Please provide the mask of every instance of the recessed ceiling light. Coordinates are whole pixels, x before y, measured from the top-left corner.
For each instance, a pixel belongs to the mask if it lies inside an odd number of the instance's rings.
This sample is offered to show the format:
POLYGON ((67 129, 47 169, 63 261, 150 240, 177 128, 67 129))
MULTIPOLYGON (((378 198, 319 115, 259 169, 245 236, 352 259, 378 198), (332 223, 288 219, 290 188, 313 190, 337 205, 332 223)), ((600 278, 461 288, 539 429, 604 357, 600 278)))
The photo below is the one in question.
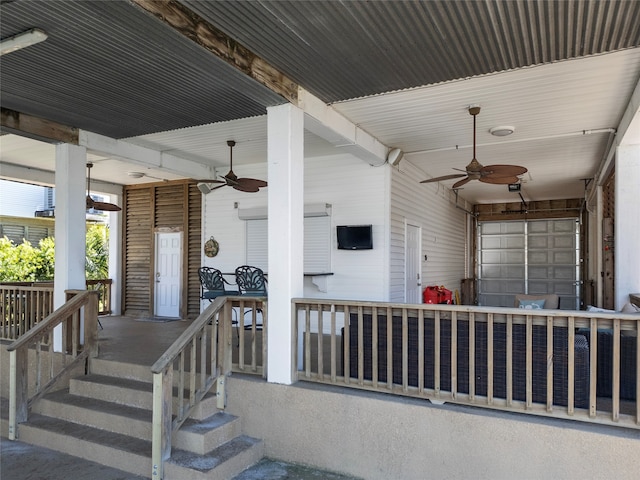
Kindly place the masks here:
POLYGON ((515 127, 511 126, 498 126, 490 129, 489 131, 492 135, 497 136, 506 136, 510 135, 515 131, 515 127))
POLYGON ((136 178, 141 178, 145 176, 145 174, 141 172, 130 171, 126 173, 129 177, 136 178))

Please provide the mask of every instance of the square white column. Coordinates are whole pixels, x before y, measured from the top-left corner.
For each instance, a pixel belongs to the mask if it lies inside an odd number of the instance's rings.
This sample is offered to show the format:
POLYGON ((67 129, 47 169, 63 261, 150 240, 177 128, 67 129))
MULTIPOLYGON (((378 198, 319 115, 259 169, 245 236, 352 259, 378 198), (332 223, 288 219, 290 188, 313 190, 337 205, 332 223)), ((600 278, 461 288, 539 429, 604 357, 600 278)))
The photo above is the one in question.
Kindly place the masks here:
MULTIPOLYGON (((54 283, 54 307, 58 308, 65 303, 65 289, 85 289, 86 223, 86 194, 85 187, 86 175, 86 148, 68 144, 61 144, 56 146, 55 192, 56 196, 55 215, 55 260, 54 283)), ((60 351, 62 347, 62 332, 60 327, 54 331, 54 350, 60 351)))
POLYGON ((619 311, 629 300, 629 293, 640 293, 640 250, 639 246, 640 232, 640 201, 638 201, 638 190, 640 186, 640 145, 624 145, 618 147, 616 151, 615 176, 615 219, 614 248, 615 262, 615 308, 619 311))
POLYGON ((303 296, 303 241, 304 205, 304 115, 302 110, 290 104, 268 108, 268 290, 268 351, 267 380, 274 383, 291 384, 295 378, 295 355, 294 342, 296 334, 293 327, 291 299, 303 296))

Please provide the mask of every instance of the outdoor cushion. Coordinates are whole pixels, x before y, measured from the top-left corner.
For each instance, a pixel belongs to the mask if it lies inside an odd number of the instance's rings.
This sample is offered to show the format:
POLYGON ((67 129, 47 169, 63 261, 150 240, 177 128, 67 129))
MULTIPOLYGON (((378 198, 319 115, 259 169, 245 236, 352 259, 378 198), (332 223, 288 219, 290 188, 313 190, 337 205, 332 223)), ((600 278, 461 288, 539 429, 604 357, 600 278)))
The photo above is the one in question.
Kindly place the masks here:
POLYGON ((520 308, 520 301, 525 300, 529 301, 532 300, 544 300, 544 306, 541 308, 550 309, 557 309, 559 306, 559 296, 555 294, 542 294, 536 295, 530 294, 515 294, 515 307, 520 308))
POLYGON ((519 308, 526 309, 543 309, 545 305, 545 300, 543 299, 539 299, 541 300, 520 300, 519 303, 519 308))

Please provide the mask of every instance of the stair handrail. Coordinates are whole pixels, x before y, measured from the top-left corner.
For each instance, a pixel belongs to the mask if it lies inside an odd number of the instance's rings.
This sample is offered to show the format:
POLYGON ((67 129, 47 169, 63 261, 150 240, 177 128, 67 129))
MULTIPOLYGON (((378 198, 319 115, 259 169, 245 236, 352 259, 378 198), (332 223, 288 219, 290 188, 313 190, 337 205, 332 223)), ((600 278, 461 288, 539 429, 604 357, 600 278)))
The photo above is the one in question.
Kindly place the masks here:
POLYGON ((202 312, 182 334, 159 358, 150 369, 153 375, 152 451, 152 478, 161 480, 164 476, 164 461, 170 458, 172 437, 212 387, 216 385, 217 407, 224 410, 226 398, 225 389, 226 377, 231 373, 232 359, 232 333, 231 314, 233 297, 218 297, 202 312), (173 421, 173 375, 176 361, 178 378, 178 402, 176 415, 173 421), (185 380, 188 380, 188 399, 184 399, 185 387, 185 380), (187 362, 190 368, 188 373, 184 367, 187 362))
POLYGON ((70 372, 90 357, 96 357, 98 353, 98 336, 97 332, 98 314, 98 292, 81 290, 66 290, 67 298, 73 297, 41 321, 33 328, 5 348, 9 353, 10 366, 9 405, 9 440, 18 439, 18 424, 28 421, 28 412, 34 402, 63 380, 68 381, 70 372), (35 355, 35 383, 30 388, 29 381, 29 352, 32 347, 35 355), (55 352, 53 342, 53 330, 62 324, 62 333, 61 352, 55 352), (55 353, 69 355, 74 359, 70 362, 63 360, 61 366, 55 367, 55 353), (48 351, 49 365, 47 369, 43 368, 44 359, 42 346, 48 351), (84 321, 84 337, 82 342, 80 337, 82 317, 84 321), (48 373, 48 379, 43 383, 42 375, 48 373))

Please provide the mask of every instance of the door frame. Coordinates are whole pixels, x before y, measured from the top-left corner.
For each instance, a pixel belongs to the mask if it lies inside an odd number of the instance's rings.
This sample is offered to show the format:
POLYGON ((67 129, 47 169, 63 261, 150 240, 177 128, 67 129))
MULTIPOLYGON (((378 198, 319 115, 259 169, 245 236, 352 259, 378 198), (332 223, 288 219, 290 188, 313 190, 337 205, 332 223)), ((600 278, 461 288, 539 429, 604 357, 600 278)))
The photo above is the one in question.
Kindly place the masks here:
POLYGON ((415 264, 414 264, 418 277, 417 289, 418 293, 418 303, 422 302, 421 296, 422 290, 422 280, 423 276, 421 259, 422 257, 422 226, 417 222, 405 219, 405 229, 404 252, 404 297, 405 303, 408 303, 408 293, 409 289, 408 280, 408 267, 410 259, 408 254, 409 250, 408 233, 410 228, 415 228, 417 232, 417 240, 415 260, 415 264))
MULTIPOLYGON (((153 316, 157 316, 157 304, 158 300, 157 296, 158 292, 156 286, 156 277, 159 264, 158 256, 160 252, 159 245, 159 241, 162 235, 178 235, 180 245, 179 264, 179 271, 178 275, 179 287, 178 304, 175 318, 179 318, 182 316, 183 296, 182 294, 184 286, 184 263, 183 254, 184 238, 183 231, 174 229, 169 229, 163 228, 154 231, 153 269, 151 273, 150 282, 152 286, 151 305, 151 311, 153 316)), ((170 319, 175 317, 166 317, 170 319)))

